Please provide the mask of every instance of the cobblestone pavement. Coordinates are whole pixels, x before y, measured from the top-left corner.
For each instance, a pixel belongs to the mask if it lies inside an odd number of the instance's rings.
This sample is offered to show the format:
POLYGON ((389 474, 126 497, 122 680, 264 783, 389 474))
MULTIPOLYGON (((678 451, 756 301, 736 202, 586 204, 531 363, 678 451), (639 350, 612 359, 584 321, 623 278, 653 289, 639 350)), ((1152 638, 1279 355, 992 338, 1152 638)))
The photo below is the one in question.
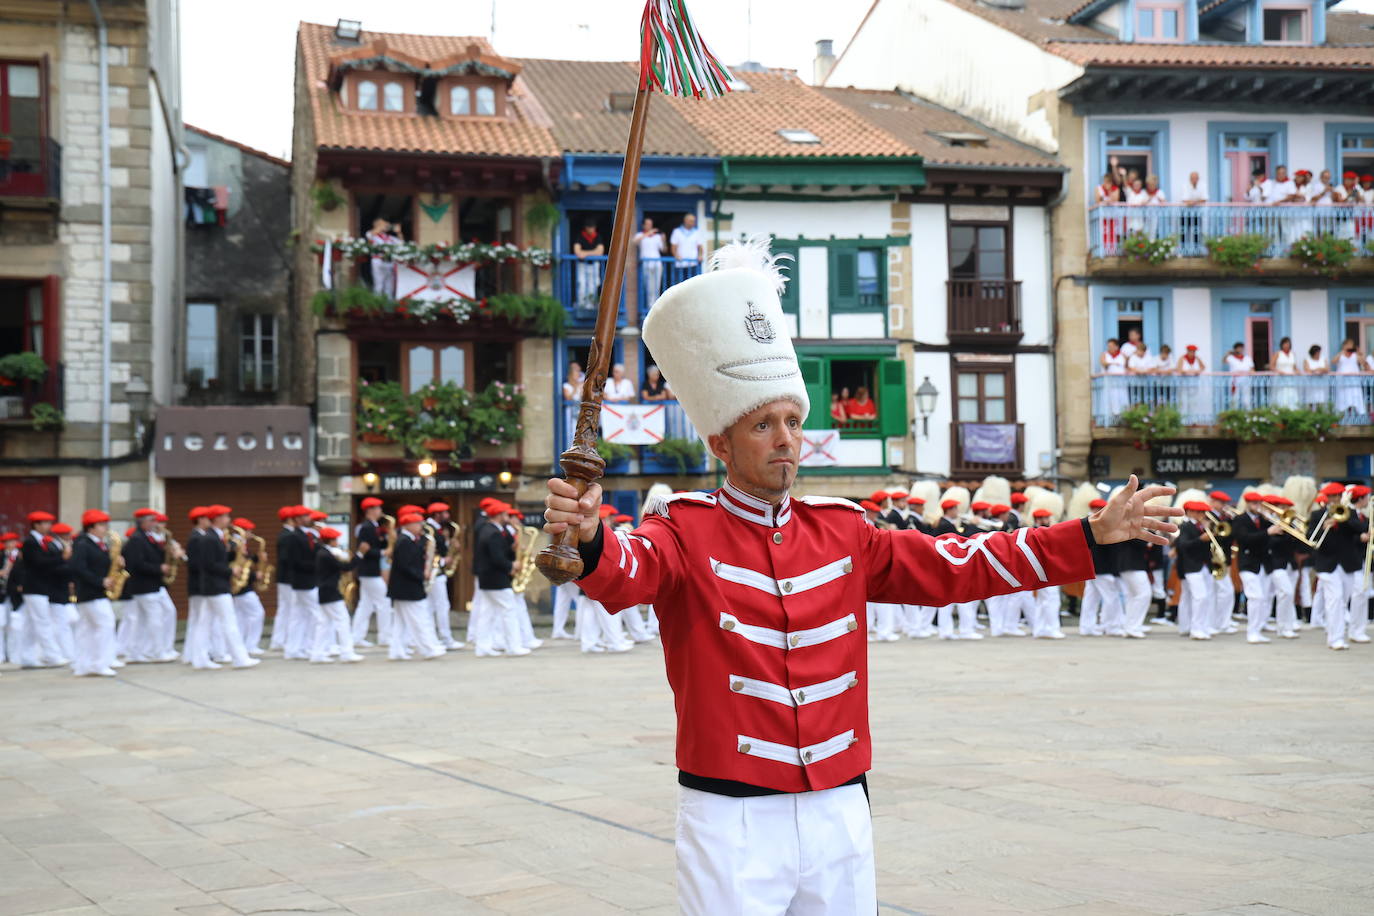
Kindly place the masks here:
MULTIPOLYGON (((0 914, 216 914, 282 912, 397 914, 675 912, 672 864, 674 783, 671 706, 658 649, 647 644, 624 656, 583 656, 569 643, 555 643, 527 658, 476 660, 468 651, 433 662, 389 663, 373 649, 362 666, 313 666, 270 658, 256 670, 193 672, 179 665, 129 667, 118 681, 79 679, 58 671, 6 672, 0 682, 0 914)), ((871 783, 884 914, 1370 914, 1374 907, 1374 706, 1371 702, 1374 645, 1333 654, 1312 631, 1298 641, 1251 647, 1238 636, 1198 644, 1157 629, 1150 639, 928 641, 873 645, 871 681, 876 757, 871 783)))

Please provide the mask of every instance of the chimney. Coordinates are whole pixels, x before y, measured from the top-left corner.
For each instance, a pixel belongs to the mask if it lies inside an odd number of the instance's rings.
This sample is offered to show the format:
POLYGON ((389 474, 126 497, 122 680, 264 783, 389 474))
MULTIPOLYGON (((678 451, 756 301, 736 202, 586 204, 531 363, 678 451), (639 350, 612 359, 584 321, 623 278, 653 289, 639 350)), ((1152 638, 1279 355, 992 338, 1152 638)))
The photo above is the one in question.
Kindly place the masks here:
POLYGON ((833 40, 826 39, 816 41, 816 54, 814 62, 813 85, 823 85, 830 73, 836 62, 833 50, 833 40))

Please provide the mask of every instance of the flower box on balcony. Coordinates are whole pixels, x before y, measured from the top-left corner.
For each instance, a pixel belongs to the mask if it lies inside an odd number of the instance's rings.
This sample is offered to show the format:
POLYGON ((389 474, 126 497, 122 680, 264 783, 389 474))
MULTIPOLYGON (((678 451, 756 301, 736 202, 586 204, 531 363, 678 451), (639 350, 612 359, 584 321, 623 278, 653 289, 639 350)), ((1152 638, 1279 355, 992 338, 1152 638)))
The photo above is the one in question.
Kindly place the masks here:
POLYGON ((369 444, 383 445, 386 444, 394 444, 395 440, 384 434, 371 432, 363 432, 361 436, 362 441, 369 444))
POLYGON ((456 442, 451 439, 430 438, 424 441, 424 448, 433 453, 440 453, 451 452, 456 449, 456 442))

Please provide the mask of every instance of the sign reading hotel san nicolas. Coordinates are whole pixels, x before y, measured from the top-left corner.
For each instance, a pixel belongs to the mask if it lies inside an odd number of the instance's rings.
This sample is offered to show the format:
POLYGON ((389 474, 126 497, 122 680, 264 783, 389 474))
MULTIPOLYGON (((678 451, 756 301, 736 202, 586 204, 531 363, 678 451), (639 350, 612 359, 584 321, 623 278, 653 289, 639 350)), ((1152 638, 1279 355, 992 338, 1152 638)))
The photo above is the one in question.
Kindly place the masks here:
POLYGON ((1238 444, 1232 440, 1178 440, 1154 442, 1151 451, 1151 464, 1153 476, 1160 479, 1173 480, 1184 478, 1219 478, 1234 477, 1238 472, 1238 444))

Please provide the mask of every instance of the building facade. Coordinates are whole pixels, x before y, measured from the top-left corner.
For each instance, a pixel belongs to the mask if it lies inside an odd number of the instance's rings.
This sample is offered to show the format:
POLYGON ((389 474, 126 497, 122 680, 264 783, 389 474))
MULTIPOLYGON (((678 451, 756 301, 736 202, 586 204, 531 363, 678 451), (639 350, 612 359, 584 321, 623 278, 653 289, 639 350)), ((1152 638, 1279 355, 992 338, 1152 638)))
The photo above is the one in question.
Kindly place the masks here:
POLYGON ((1311 346, 1321 346, 1319 361, 1329 369, 1343 339, 1352 338, 1363 355, 1371 350, 1364 323, 1374 291, 1367 194, 1288 195, 1279 167, 1339 186, 1345 173, 1374 173, 1374 53, 1366 39, 1372 17, 1328 9, 1326 4, 1279 4, 1253 0, 1192 4, 1102 0, 1069 7, 1033 1, 992 6, 961 0, 879 0, 829 77, 830 84, 891 85, 958 109, 1058 156, 1070 176, 1052 217, 1060 468, 1068 476, 1119 479, 1134 471, 1194 483, 1234 478, 1234 484, 1301 473, 1333 478, 1362 471, 1371 448, 1369 377, 1301 374, 1311 346), (1177 359, 1191 344, 1207 369, 1196 377, 1148 375, 1111 379, 1100 362, 1108 338, 1126 339, 1137 331, 1153 352, 1168 344, 1177 359), (1322 441, 1247 444, 1237 430, 1246 419, 1280 408, 1308 414, 1326 404, 1338 408, 1340 425, 1322 441), (1151 206, 1099 201, 1105 172, 1138 173, 1151 206), (1146 422, 1175 409, 1182 427, 1152 448, 1146 422), (1312 244, 1345 251, 1349 261, 1335 270, 1301 252, 1312 244), (1016 80, 980 80, 978 65, 991 55, 1019 74, 1016 80), (1293 359, 1277 353, 1284 338, 1290 340, 1293 359), (898 42, 913 42, 904 56, 890 53, 898 42), (1297 375, 1279 374, 1296 363, 1297 375))
POLYGON ((89 506, 103 506, 117 519, 130 519, 133 508, 162 498, 150 462, 153 405, 171 403, 173 336, 181 293, 181 134, 176 4, 170 0, 103 0, 98 4, 0 2, 0 330, 0 424, 3 428, 0 463, 0 525, 20 528, 31 509, 55 510, 68 520, 89 506))

